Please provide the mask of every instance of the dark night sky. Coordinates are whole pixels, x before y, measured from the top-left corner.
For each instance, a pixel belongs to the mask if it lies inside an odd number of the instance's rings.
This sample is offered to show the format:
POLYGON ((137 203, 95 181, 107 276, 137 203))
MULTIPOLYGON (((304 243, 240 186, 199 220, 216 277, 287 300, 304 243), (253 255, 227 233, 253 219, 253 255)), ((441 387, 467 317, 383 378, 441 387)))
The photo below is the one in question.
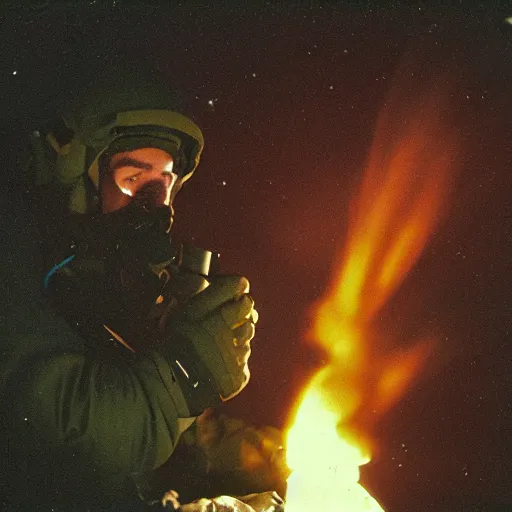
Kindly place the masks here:
POLYGON ((404 340, 431 333, 439 342, 437 353, 415 386, 381 421, 375 434, 379 451, 362 476, 379 500, 392 511, 497 510, 500 503, 512 504, 512 395, 511 390, 512 335, 511 200, 512 25, 505 20, 512 12, 500 7, 431 8, 424 4, 378 8, 370 4, 288 3, 277 7, 270 3, 208 8, 199 4, 178 4, 173 8, 114 0, 101 9, 95 1, 81 8, 59 2, 33 7, 4 9, 0 27, 2 119, 0 130, 7 149, 26 120, 43 118, 57 96, 96 68, 117 60, 147 60, 165 72, 170 80, 189 93, 193 116, 204 130, 206 145, 201 167, 177 199, 176 234, 198 245, 221 250, 223 270, 248 275, 261 318, 254 344, 251 382, 246 391, 228 405, 227 410, 251 421, 282 426, 296 393, 319 359, 303 340, 311 304, 320 297, 329 281, 332 263, 344 241, 349 201, 364 167, 377 117, 402 55, 409 50, 421 77, 434 69, 448 70, 457 84, 450 98, 450 116, 463 156, 447 214, 419 261, 379 319, 384 332, 404 340))

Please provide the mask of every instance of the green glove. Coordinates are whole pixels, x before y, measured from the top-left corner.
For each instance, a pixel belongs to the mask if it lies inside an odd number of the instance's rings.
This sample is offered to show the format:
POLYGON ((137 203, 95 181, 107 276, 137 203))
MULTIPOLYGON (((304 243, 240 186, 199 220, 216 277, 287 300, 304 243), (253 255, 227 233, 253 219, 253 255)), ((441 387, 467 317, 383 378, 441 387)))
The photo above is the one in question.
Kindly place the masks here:
POLYGON ((249 283, 246 278, 235 276, 220 276, 212 279, 209 287, 190 299, 170 317, 165 330, 166 346, 172 359, 176 362, 175 372, 190 408, 195 415, 207 408, 234 397, 244 388, 249 379, 248 360, 251 352, 250 341, 254 335, 257 315, 252 298, 248 295, 249 283))

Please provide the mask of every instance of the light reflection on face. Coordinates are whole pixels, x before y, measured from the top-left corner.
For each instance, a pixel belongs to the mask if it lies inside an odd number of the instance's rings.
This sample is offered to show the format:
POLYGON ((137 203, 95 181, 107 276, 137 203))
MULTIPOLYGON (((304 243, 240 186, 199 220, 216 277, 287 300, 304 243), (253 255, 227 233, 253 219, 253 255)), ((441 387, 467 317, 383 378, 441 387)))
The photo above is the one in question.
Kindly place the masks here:
POLYGON ((142 148, 116 154, 111 157, 107 168, 100 179, 100 191, 103 213, 109 213, 120 209, 130 204, 141 190, 146 190, 150 187, 157 192, 151 195, 151 201, 157 206, 171 206, 174 189, 177 185, 178 177, 173 171, 174 162, 172 156, 165 151, 157 148, 142 148))

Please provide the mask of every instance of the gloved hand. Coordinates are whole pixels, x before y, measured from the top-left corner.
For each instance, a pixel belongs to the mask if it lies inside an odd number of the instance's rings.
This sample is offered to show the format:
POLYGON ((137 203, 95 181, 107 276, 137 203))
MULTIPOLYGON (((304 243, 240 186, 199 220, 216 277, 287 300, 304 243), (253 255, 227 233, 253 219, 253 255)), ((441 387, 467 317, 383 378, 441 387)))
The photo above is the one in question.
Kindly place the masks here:
POLYGON ((286 488, 286 481, 291 471, 286 464, 286 458, 284 448, 284 434, 276 428, 270 426, 256 427, 239 419, 229 417, 210 410, 201 415, 195 423, 195 442, 203 451, 206 461, 206 469, 214 488, 208 491, 212 494, 231 494, 238 495, 273 490, 284 496, 286 488))
POLYGON ((210 285, 206 289, 190 299, 169 318, 165 331, 165 344, 172 359, 176 361, 175 372, 193 415, 200 414, 203 410, 220 402, 231 399, 245 387, 250 377, 248 361, 251 352, 250 341, 254 335, 257 315, 252 298, 248 295, 249 283, 246 278, 235 276, 219 276, 212 279, 210 285))

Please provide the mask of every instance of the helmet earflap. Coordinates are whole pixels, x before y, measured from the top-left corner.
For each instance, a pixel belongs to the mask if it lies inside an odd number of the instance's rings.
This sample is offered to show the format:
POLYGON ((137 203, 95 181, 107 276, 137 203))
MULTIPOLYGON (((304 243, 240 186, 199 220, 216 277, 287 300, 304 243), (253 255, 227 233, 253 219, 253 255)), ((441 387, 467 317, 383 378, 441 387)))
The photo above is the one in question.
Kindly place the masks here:
POLYGON ((92 205, 96 203, 94 192, 88 182, 88 176, 83 171, 86 164, 87 148, 78 137, 75 137, 74 131, 68 127, 63 119, 59 118, 51 124, 50 129, 46 136, 46 140, 55 152, 54 173, 54 179, 56 178, 60 184, 69 190, 68 205, 69 210, 75 213, 86 213, 92 205))

